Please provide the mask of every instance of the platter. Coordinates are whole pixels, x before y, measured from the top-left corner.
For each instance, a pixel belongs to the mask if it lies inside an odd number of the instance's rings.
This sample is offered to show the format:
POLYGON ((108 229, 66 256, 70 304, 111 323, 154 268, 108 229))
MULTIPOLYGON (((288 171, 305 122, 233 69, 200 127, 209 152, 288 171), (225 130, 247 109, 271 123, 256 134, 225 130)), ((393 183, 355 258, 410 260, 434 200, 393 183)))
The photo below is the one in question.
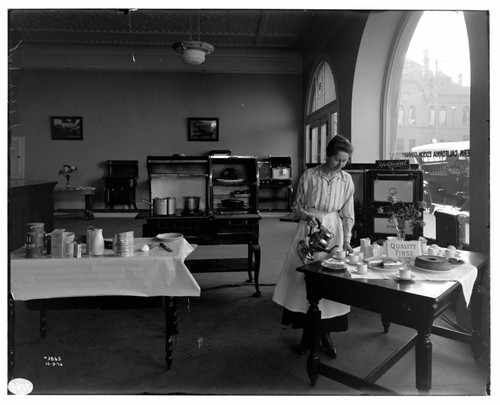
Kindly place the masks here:
POLYGON ((246 180, 244 179, 224 179, 220 178, 215 180, 223 184, 237 184, 241 183, 246 180))
POLYGON ((321 266, 328 269, 328 270, 337 271, 341 272, 346 270, 347 268, 344 262, 339 260, 331 259, 326 259, 328 260, 324 260, 321 262, 321 266))
MULTIPOLYGON (((383 265, 384 261, 383 257, 379 259, 371 259, 366 261, 368 265, 368 269, 369 268, 373 270, 389 272, 390 271, 397 271, 399 267, 385 268, 383 265)), ((400 266, 404 265, 402 261, 401 260, 399 266, 400 266)))
POLYGON ((159 240, 169 242, 175 241, 180 239, 184 237, 183 236, 181 233, 164 233, 156 235, 156 238, 159 240))

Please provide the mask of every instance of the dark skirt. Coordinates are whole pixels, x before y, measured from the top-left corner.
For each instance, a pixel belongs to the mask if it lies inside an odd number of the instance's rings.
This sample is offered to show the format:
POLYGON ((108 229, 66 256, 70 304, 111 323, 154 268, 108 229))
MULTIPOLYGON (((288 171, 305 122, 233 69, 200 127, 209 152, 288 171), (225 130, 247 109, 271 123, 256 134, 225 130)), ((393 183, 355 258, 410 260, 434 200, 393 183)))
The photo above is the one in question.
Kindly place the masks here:
MULTIPOLYGON (((320 324, 321 332, 340 332, 348 330, 348 314, 337 316, 337 317, 321 319, 320 324)), ((306 322, 306 314, 298 312, 294 312, 284 308, 281 323, 284 325, 291 325, 295 329, 304 329, 306 322)))

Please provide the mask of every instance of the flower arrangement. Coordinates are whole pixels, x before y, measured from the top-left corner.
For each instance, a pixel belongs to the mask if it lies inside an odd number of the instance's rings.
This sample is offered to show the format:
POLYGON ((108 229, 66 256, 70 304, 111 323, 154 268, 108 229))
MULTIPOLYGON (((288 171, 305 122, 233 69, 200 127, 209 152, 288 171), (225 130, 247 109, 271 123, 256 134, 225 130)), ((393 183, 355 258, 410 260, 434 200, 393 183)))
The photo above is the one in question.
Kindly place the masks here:
POLYGON ((391 204, 387 206, 378 207, 377 212, 380 214, 390 214, 389 222, 396 223, 398 231, 404 232, 405 226, 408 223, 412 229, 416 226, 425 227, 425 222, 423 219, 423 211, 426 207, 426 203, 423 201, 419 201, 412 203, 400 202, 395 195, 391 193, 388 198, 388 200, 391 204))
POLYGON ((65 164, 59 171, 59 175, 61 175, 65 176, 67 184, 66 183, 66 188, 69 189, 70 187, 69 183, 71 175, 76 171, 77 171, 77 167, 73 165, 71 165, 65 164))

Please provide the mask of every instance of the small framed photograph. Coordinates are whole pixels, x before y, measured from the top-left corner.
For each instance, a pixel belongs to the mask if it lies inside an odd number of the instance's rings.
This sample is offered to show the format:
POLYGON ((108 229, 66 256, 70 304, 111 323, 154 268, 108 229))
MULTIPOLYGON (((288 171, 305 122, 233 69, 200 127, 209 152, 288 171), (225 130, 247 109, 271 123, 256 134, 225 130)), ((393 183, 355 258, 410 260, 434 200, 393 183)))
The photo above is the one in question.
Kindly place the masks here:
POLYGON ((188 141, 219 141, 219 118, 188 118, 188 141))
POLYGON ((51 130, 51 134, 52 140, 83 140, 83 122, 82 117, 66 116, 51 116, 50 119, 51 130))

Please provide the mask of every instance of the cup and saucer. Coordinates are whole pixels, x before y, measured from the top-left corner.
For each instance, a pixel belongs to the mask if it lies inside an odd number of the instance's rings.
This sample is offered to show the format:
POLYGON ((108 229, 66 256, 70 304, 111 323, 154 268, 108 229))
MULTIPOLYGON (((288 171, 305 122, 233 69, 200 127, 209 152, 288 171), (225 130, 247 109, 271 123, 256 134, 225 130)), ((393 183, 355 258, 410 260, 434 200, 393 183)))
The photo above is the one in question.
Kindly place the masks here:
POLYGON ((398 274, 395 274, 394 277, 396 281, 405 282, 412 282, 415 277, 414 273, 413 275, 410 269, 406 268, 400 268, 398 274))

